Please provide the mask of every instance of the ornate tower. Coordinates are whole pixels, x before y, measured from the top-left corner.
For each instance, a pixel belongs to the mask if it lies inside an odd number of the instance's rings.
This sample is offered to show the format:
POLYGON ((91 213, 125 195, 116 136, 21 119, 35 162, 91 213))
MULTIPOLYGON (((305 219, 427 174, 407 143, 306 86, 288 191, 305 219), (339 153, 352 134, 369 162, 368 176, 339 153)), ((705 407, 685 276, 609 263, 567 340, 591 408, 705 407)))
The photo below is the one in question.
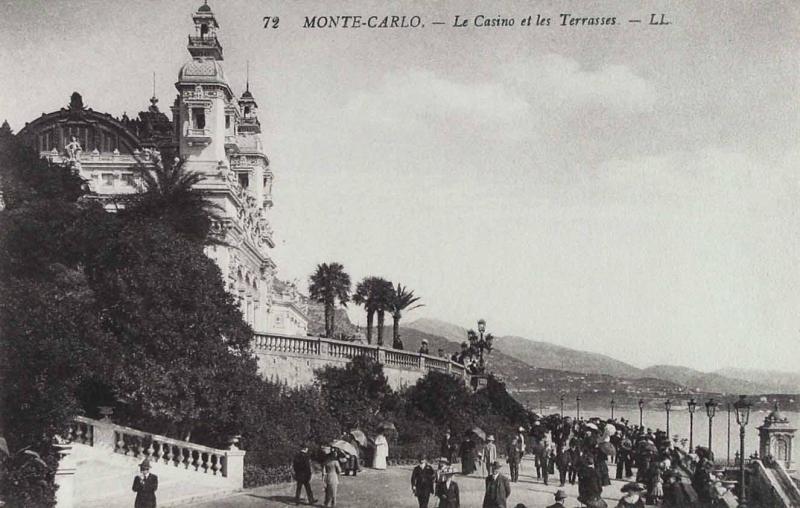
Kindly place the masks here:
POLYGON ((235 107, 234 95, 226 80, 222 66, 222 48, 217 38, 219 25, 208 4, 204 4, 194 13, 195 35, 189 35, 187 48, 192 58, 180 70, 176 87, 179 93, 173 113, 176 122, 180 158, 193 165, 193 170, 205 173, 214 173, 226 166, 226 135, 233 135, 237 111, 235 107))
POLYGON ((773 410, 765 419, 763 425, 758 427, 759 433, 759 454, 762 458, 770 457, 777 462, 779 462, 787 469, 791 469, 792 457, 792 445, 794 434, 797 430, 791 426, 788 419, 779 411, 777 401, 773 410))

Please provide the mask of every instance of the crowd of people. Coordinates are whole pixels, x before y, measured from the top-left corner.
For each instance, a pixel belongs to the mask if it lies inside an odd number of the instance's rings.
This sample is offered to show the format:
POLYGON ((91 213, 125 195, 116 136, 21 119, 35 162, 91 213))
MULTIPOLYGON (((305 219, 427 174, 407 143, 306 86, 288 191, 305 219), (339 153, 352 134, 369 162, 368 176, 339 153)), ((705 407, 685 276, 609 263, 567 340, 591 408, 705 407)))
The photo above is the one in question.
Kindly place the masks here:
MULTIPOLYGON (((522 425, 515 434, 505 439, 504 456, 510 472, 509 489, 498 489, 510 493, 510 484, 518 482, 522 458, 527 454, 533 457, 533 470, 529 472, 545 485, 549 485, 557 473, 559 487, 577 483, 579 503, 591 508, 608 506, 603 499, 604 489, 611 486, 611 478, 626 481, 621 489, 623 495, 617 506, 623 508, 656 505, 667 507, 702 507, 727 506, 723 498, 726 491, 714 474, 713 457, 707 448, 700 446, 693 450, 684 450, 685 441, 679 442, 677 437, 670 439, 665 432, 635 425, 624 419, 604 420, 598 418, 580 419, 552 415, 545 417, 535 417, 528 427, 522 425)), ((467 432, 457 444, 449 431, 441 439, 438 478, 442 478, 443 472, 449 474, 453 463, 460 461, 462 475, 491 476, 496 474, 497 448, 495 437, 490 435, 483 439, 474 432, 467 432)), ((562 506, 567 493, 559 488, 553 507, 562 506)), ((506 507, 506 502, 484 500, 484 507, 506 507)), ((496 498, 497 489, 491 490, 487 482, 487 497, 496 498)), ((459 506, 448 501, 437 506, 459 506)), ((427 507, 428 503, 421 500, 420 507, 427 507)))
MULTIPOLYGON (((707 448, 700 446, 693 450, 684 450, 685 444, 661 431, 635 425, 625 419, 603 420, 598 418, 580 419, 552 415, 544 417, 536 416, 498 443, 494 435, 484 435, 477 427, 456 440, 449 430, 442 436, 437 458, 421 457, 411 476, 411 490, 421 508, 429 508, 433 499, 437 508, 458 508, 460 504, 459 486, 454 478, 459 462, 461 475, 485 478, 484 508, 507 508, 513 482, 518 482, 525 455, 533 457, 531 469, 525 473, 546 485, 557 482, 559 487, 577 484, 577 501, 589 508, 608 507, 603 498, 604 489, 611 487, 611 477, 625 482, 621 489, 622 497, 616 506, 620 508, 643 507, 647 505, 693 508, 727 506, 723 500, 725 490, 714 474, 713 457, 707 448), (509 478, 501 473, 501 456, 509 468, 509 478)), ((356 474, 360 471, 359 454, 346 452, 335 446, 323 446, 321 459, 316 460, 321 464, 326 506, 335 506, 338 482, 341 475, 356 474)), ((312 459, 305 446, 296 456, 293 465, 296 482, 296 501, 304 488, 309 502, 315 503, 310 484, 312 459)), ((385 469, 388 443, 381 433, 372 443, 374 468, 385 469)), ((561 507, 567 498, 566 490, 558 488, 552 507, 561 507)), ((352 433, 342 437, 359 450, 360 442, 352 433)))

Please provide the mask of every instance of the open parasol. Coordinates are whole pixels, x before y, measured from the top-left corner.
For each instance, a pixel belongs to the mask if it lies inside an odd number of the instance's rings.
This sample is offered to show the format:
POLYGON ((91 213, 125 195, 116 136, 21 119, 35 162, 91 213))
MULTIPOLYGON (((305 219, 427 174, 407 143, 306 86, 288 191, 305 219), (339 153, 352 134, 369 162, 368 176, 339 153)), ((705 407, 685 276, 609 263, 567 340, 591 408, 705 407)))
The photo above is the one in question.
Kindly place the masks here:
POLYGON ((476 427, 472 428, 470 432, 480 439, 485 441, 486 437, 486 435, 484 431, 480 428, 476 426, 476 427))
POLYGON ((364 447, 368 446, 368 441, 366 436, 363 431, 358 429, 354 429, 349 432, 358 443, 360 445, 364 447))
POLYGON ((397 431, 396 427, 395 427, 394 423, 388 421, 384 421, 378 426, 380 429, 387 430, 397 431))
POLYGON ((342 440, 336 440, 332 442, 331 446, 340 450, 350 455, 358 456, 358 452, 352 444, 342 440))

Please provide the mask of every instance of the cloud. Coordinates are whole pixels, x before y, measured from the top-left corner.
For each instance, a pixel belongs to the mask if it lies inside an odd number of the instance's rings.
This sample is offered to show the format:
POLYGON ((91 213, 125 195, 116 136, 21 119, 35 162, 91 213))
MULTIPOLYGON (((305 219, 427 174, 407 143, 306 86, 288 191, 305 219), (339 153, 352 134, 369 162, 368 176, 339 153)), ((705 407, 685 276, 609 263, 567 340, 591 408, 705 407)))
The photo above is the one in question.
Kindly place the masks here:
POLYGON ((657 94, 654 85, 636 73, 626 65, 606 65, 596 70, 585 69, 574 59, 551 53, 508 64, 502 70, 502 78, 504 82, 512 84, 519 89, 526 89, 531 96, 539 98, 541 103, 556 108, 575 109, 590 106, 600 106, 611 111, 618 110, 622 112, 639 111, 651 111, 656 102, 657 94))
POLYGON ((502 124, 524 116, 528 113, 529 105, 521 96, 512 92, 503 83, 491 82, 464 83, 444 78, 429 70, 417 69, 406 72, 394 72, 386 75, 382 85, 375 90, 358 92, 349 100, 344 109, 347 117, 359 119, 364 122, 410 131, 421 129, 426 130, 443 123, 449 124, 449 129, 467 125, 471 128, 483 127, 489 124, 502 124))

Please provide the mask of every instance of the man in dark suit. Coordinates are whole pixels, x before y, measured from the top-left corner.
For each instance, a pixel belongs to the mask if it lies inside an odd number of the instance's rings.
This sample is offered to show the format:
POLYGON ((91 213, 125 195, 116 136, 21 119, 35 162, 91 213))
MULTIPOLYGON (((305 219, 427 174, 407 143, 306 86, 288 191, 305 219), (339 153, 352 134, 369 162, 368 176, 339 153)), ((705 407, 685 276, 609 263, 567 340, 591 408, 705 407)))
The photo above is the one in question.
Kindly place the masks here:
POLYGON ((565 508, 565 505, 563 503, 567 498, 566 492, 562 489, 558 489, 555 493, 555 503, 551 504, 546 508, 565 508))
POLYGON ((483 502, 483 508, 507 508, 506 501, 510 494, 511 490, 510 482, 505 476, 500 473, 501 464, 496 461, 490 464, 491 473, 487 477, 485 481, 485 494, 483 502))
POLYGON ((300 450, 295 456, 293 460, 293 470, 296 483, 295 503, 300 503, 301 490, 304 486, 308 500, 311 505, 315 502, 314 496, 310 486, 310 482, 312 474, 311 461, 308 453, 308 449, 307 445, 303 445, 300 450))
POLYGON ((145 459, 140 465, 140 474, 135 477, 133 483, 132 490, 137 493, 135 500, 135 508, 156 508, 156 499, 155 492, 158 487, 158 479, 156 475, 150 473, 150 465, 149 460, 145 459))
POLYGON ((431 494, 433 493, 436 473, 432 467, 428 462, 426 457, 422 457, 419 463, 412 472, 411 481, 412 492, 418 500, 419 508, 427 508, 431 494))

